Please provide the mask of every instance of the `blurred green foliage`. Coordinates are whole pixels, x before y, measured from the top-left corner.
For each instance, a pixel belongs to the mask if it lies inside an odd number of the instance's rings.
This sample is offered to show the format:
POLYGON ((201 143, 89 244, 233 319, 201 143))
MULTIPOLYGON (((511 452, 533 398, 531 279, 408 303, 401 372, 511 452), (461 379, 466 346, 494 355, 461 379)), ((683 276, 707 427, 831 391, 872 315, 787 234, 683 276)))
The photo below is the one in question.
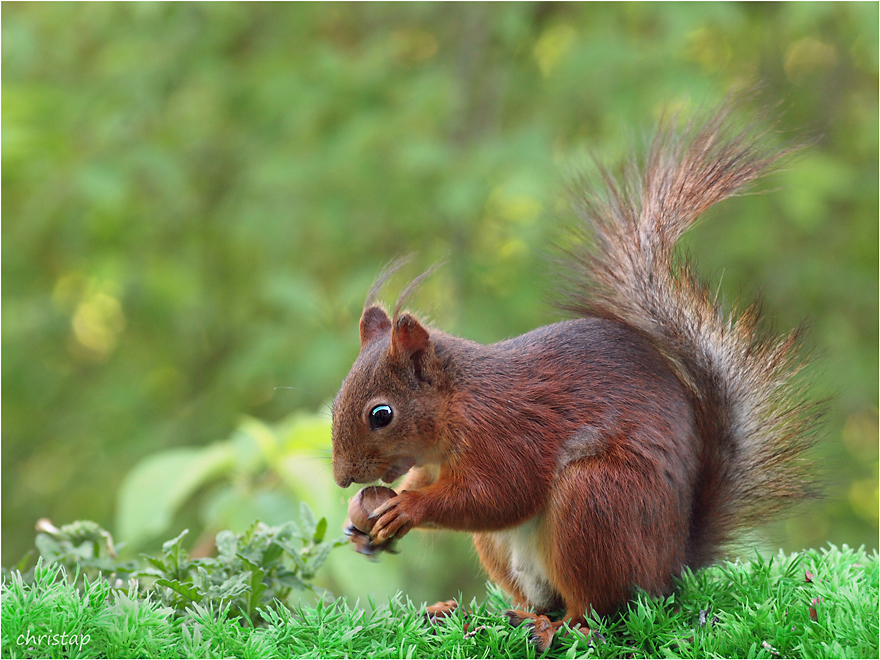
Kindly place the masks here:
MULTIPOLYGON (((358 351, 357 320, 365 292, 383 263, 405 251, 420 255, 397 283, 446 255, 448 263, 421 288, 414 306, 445 330, 488 343, 559 318, 547 302, 554 285, 544 257, 565 214, 564 181, 589 152, 613 164, 632 151, 666 107, 689 109, 715 103, 732 87, 762 82, 759 104, 778 105, 784 133, 817 137, 797 160, 756 189, 773 192, 726 202, 686 240, 710 280, 730 301, 762 291, 769 317, 782 329, 808 319, 821 364, 814 370, 817 395, 832 399, 821 457, 828 497, 767 532, 767 544, 791 550, 831 543, 876 546, 878 497, 878 103, 878 8, 876 3, 548 3, 544 4, 4 3, 2 10, 2 422, 2 559, 10 566, 31 546, 34 522, 44 516, 62 523, 87 517, 132 536, 130 549, 150 549, 164 533, 190 527, 207 539, 227 522, 242 531, 257 516, 274 525, 306 499, 333 527, 342 523, 345 495, 331 484, 327 435, 314 446, 296 445, 291 412, 324 410, 358 351), (130 471, 118 505, 141 501, 143 519, 114 518, 120 484, 130 471), (251 431, 277 442, 268 454, 246 437, 251 431)), ((466 594, 482 582, 464 536, 427 533, 404 540, 401 555, 373 564, 341 549, 329 561, 333 588, 351 595, 402 588, 418 600, 466 594)))
MULTIPOLYGON (((6 586, 47 585, 59 580, 73 584, 85 594, 85 603, 89 602, 90 585, 104 582, 118 593, 163 605, 185 618, 198 605, 217 611, 225 609, 244 626, 265 625, 264 609, 277 605, 290 606, 298 604, 304 592, 322 602, 331 598, 326 591, 312 584, 316 572, 326 561, 333 549, 349 544, 345 536, 329 539, 327 518, 317 520, 307 504, 301 503, 299 524, 289 519, 282 525, 269 526, 260 521, 252 522, 242 534, 226 530, 216 534, 214 556, 192 558, 183 545, 189 529, 163 543, 160 556, 143 555, 136 560, 119 561, 111 534, 92 521, 77 521, 57 528, 46 518, 39 522, 36 543, 39 554, 32 569, 19 565, 12 570, 2 569, 4 593, 6 586)), ((27 611, 28 602, 16 603, 27 611)))

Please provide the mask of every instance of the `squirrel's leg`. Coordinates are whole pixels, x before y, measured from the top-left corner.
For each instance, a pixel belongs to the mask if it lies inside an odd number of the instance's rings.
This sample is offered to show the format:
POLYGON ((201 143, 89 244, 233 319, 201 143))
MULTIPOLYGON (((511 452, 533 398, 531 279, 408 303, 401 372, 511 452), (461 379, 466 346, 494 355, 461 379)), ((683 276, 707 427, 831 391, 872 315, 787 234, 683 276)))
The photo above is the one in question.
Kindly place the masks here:
POLYGON ((511 559, 509 550, 497 542, 495 536, 491 533, 477 533, 473 534, 474 545, 480 560, 490 579, 512 597, 514 604, 518 607, 529 606, 528 600, 513 580, 510 568, 511 559))
POLYGON ((564 600, 567 612, 582 616, 591 609, 601 616, 611 615, 629 599, 635 585, 655 595, 672 587, 672 575, 680 572, 683 563, 687 526, 686 514, 679 505, 680 497, 676 486, 652 463, 639 461, 637 457, 600 456, 572 462, 559 472, 552 497, 556 505, 550 508, 548 537, 553 540, 549 547, 548 573, 551 582, 564 600))
MULTIPOLYGON (((512 596, 515 603, 520 607, 528 605, 527 600, 518 587, 511 581, 509 568, 510 560, 509 551, 497 543, 493 535, 489 533, 473 533, 473 539, 478 555, 491 580, 512 596)), ((455 600, 439 601, 426 609, 426 615, 429 621, 434 622, 451 614, 458 608, 458 604, 455 600)))
POLYGON ((671 587, 671 576, 682 565, 687 523, 676 504, 678 500, 676 486, 651 464, 638 465, 637 461, 612 463, 616 458, 605 456, 574 461, 559 471, 551 496, 554 506, 549 508, 547 538, 554 540, 548 547, 548 578, 565 603, 566 615, 558 621, 551 621, 547 616, 516 610, 506 612, 511 625, 528 624, 531 629, 530 639, 540 653, 548 648, 556 632, 567 622, 570 627, 581 626, 581 632, 590 634, 584 615, 592 609, 601 616, 613 614, 619 606, 627 601, 635 584, 652 593, 660 593, 671 587))
MULTIPOLYGON (((519 608, 534 606, 512 579, 510 549, 497 542, 496 536, 490 533, 474 533, 474 544, 480 559, 490 578, 511 596, 516 609, 508 610, 505 614, 510 624, 516 626, 526 622, 531 628, 530 641, 540 653, 548 648, 557 629, 562 626, 563 621, 553 622, 539 610, 538 614, 525 611, 519 608)), ((582 621, 572 621, 571 626, 582 621)))

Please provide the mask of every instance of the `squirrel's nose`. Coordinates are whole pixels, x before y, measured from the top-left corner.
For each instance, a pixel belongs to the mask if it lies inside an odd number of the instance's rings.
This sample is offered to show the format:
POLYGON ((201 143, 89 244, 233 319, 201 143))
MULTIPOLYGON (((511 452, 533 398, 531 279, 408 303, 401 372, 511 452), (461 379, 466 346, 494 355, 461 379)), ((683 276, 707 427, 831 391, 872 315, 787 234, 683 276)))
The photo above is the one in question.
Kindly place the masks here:
POLYGON ((348 487, 353 481, 353 479, 343 463, 343 461, 338 460, 334 456, 333 465, 333 473, 334 481, 342 488, 348 487))
POLYGON ((335 435, 333 441, 333 453, 331 462, 334 481, 342 488, 346 488, 351 484, 353 480, 350 475, 350 462, 343 457, 338 450, 335 435))

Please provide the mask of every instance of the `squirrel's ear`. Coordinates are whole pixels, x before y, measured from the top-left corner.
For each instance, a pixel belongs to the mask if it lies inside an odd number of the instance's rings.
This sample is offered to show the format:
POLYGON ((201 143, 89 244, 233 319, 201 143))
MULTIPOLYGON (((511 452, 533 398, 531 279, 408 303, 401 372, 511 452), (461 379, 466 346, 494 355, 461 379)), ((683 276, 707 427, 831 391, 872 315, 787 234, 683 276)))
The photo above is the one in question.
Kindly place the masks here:
POLYGON ((359 325, 361 345, 362 347, 369 343, 379 336, 388 333, 391 329, 391 322, 386 312, 379 305, 374 305, 364 310, 359 325))
POLYGON ((392 333, 391 344, 393 354, 403 354, 411 357, 427 350, 430 344, 429 332, 419 323, 417 319, 408 313, 404 313, 395 320, 392 333))

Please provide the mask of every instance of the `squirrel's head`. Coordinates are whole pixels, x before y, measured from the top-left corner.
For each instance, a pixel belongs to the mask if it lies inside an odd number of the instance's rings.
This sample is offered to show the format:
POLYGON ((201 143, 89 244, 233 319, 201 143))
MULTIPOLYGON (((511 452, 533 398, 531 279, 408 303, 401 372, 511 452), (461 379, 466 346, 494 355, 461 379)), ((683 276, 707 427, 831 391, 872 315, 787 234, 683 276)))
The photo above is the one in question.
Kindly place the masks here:
POLYGON ((343 488, 353 483, 369 483, 379 479, 390 484, 414 466, 431 462, 436 449, 441 411, 437 388, 442 378, 430 332, 409 313, 395 314, 393 319, 377 304, 364 309, 360 324, 361 351, 334 402, 332 432, 334 480, 343 488))

